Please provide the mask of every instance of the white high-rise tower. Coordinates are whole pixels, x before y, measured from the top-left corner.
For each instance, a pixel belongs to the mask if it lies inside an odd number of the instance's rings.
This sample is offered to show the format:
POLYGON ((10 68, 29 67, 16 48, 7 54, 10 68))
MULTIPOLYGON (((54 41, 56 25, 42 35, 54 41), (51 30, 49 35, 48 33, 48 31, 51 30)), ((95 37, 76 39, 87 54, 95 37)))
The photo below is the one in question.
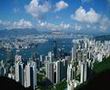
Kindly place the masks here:
POLYGON ((29 87, 30 86, 35 90, 35 89, 37 86, 37 73, 36 62, 32 61, 33 62, 30 62, 26 65, 25 70, 25 87, 29 87))
POLYGON ((87 79, 87 62, 80 62, 80 83, 82 83, 86 81, 87 79))
POLYGON ((15 79, 16 81, 22 83, 20 84, 24 85, 24 64, 22 62, 18 61, 16 62, 15 63, 15 79))
POLYGON ((54 63, 52 62, 46 62, 46 76, 53 84, 54 82, 54 63))
POLYGON ((56 64, 56 83, 59 83, 61 78, 60 73, 60 61, 57 61, 56 64))

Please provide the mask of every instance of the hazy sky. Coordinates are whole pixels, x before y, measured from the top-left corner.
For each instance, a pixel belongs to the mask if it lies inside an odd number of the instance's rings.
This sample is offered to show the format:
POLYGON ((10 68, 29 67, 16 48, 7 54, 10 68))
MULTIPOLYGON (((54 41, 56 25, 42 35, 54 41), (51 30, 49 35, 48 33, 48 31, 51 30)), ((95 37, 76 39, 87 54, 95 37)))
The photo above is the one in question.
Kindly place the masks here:
POLYGON ((51 30, 63 30, 67 29, 76 30, 80 30, 87 29, 104 31, 109 30, 110 26, 110 0, 0 0, 0 29, 9 28, 7 29, 18 28, 31 28, 33 27, 39 29, 43 28, 51 30))

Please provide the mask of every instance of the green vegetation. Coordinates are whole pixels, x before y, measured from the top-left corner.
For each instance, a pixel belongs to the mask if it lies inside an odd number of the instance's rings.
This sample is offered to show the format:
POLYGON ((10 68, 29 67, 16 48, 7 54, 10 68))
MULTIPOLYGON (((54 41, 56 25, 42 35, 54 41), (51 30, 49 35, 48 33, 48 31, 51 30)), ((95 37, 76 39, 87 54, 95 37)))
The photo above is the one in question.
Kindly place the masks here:
POLYGON ((88 84, 88 82, 85 82, 81 84, 76 87, 75 90, 84 90, 80 88, 82 88, 88 84))
POLYGON ((65 79, 64 81, 63 81, 56 85, 56 89, 54 90, 63 90, 67 87, 67 83, 65 79))
POLYGON ((39 82, 43 80, 44 75, 40 74, 37 74, 37 81, 39 82))
MULTIPOLYGON (((63 90, 67 87, 67 83, 66 80, 64 80, 59 83, 55 85, 49 85, 46 90, 63 90)), ((40 89, 43 90, 45 89, 40 89)))
MULTIPOLYGON (((93 76, 96 76, 107 70, 110 70, 110 55, 108 58, 104 58, 102 62, 95 61, 97 62, 94 63, 94 67, 93 70, 95 73, 94 72, 95 75, 93 76)), ((96 85, 98 84, 96 83, 95 82, 95 78, 90 80, 89 80, 80 85, 75 88, 75 90, 89 90, 85 88, 90 87, 88 85, 92 86, 93 84, 90 84, 93 82, 95 86, 96 85)), ((99 75, 99 77, 100 77, 100 76, 99 75)))
POLYGON ((102 62, 95 62, 94 64, 94 68, 93 69, 96 74, 106 70, 110 69, 110 55, 108 58, 104 58, 102 62))

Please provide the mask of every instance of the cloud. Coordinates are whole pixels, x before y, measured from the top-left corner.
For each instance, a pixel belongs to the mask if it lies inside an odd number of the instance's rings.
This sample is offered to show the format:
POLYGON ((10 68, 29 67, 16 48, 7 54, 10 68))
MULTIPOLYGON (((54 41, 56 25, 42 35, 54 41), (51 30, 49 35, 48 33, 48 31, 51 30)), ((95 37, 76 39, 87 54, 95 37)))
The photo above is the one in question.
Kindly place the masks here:
POLYGON ((68 7, 69 6, 68 3, 67 3, 62 0, 56 3, 57 4, 50 5, 52 4, 48 2, 50 1, 42 0, 44 1, 38 0, 31 0, 31 2, 27 5, 25 5, 25 9, 27 13, 28 13, 34 17, 38 19, 42 19, 46 13, 55 11, 59 11, 68 7))
POLYGON ((82 4, 83 3, 89 3, 93 0, 80 0, 82 4))
POLYGON ((97 23, 99 20, 101 16, 97 13, 96 13, 94 9, 91 8, 89 11, 86 11, 82 6, 78 8, 75 12, 75 14, 71 15, 71 18, 75 20, 80 22, 93 23, 97 23))
POLYGON ((56 7, 55 11, 59 11, 68 7, 69 6, 68 3, 67 3, 62 0, 56 3, 56 7))
POLYGON ((9 21, 4 21, 0 20, 0 29, 18 29, 31 28, 33 27, 32 23, 29 21, 23 20, 25 19, 21 19, 18 21, 11 22, 9 21))
POLYGON ((21 20, 13 22, 13 23, 12 27, 15 28, 32 28, 32 23, 29 21, 23 20, 25 19, 21 19, 21 20))
POLYGON ((54 30, 66 30, 70 28, 70 24, 61 23, 59 24, 54 24, 46 22, 40 22, 37 24, 37 28, 43 29, 54 30))
POLYGON ((45 22, 47 21, 43 22, 39 21, 35 27, 35 25, 31 25, 33 24, 29 21, 23 20, 25 19, 20 19, 20 20, 12 22, 8 21, 4 21, 0 20, 0 29, 19 29, 32 28, 41 29, 54 30, 67 30, 71 28, 70 24, 66 24, 62 22, 60 24, 56 24, 45 22))
POLYGON ((107 17, 103 17, 100 21, 99 23, 99 27, 101 31, 106 31, 109 27, 110 29, 110 21, 107 17))
POLYGON ((43 29, 51 30, 56 31, 70 30, 71 30, 75 31, 73 30, 77 31, 81 30, 83 26, 81 26, 81 25, 77 23, 71 24, 62 22, 59 24, 55 24, 49 23, 45 21, 46 22, 41 22, 41 21, 37 24, 36 28, 43 29))
POLYGON ((4 21, 0 20, 0 29, 6 29, 10 27, 11 23, 10 21, 4 21))
POLYGON ((79 31, 80 30, 82 29, 81 25, 78 25, 76 22, 74 25, 74 29, 79 31))
POLYGON ((81 25, 79 26, 76 25, 75 27, 80 30, 82 29, 80 28, 84 29, 88 29, 86 30, 90 29, 93 30, 91 29, 96 29, 100 31, 105 31, 109 29, 110 27, 110 19, 106 16, 100 15, 102 14, 96 13, 96 11, 95 10, 91 8, 89 11, 86 11, 81 5, 75 12, 75 13, 71 15, 71 18, 76 21, 81 25))
POLYGON ((0 20, 0 27, 1 31, 3 29, 20 29, 31 28, 35 28, 39 30, 45 29, 46 30, 54 30, 52 31, 63 30, 61 31, 65 30, 78 31, 85 32, 82 30, 94 32, 95 31, 100 31, 107 32, 105 31, 109 30, 110 26, 110 19, 105 16, 101 17, 99 21, 96 23, 98 24, 94 23, 92 24, 88 23, 84 23, 76 22, 69 24, 71 23, 66 23, 62 22, 58 24, 48 23, 50 22, 44 21, 44 22, 39 20, 36 26, 35 23, 33 26, 32 23, 29 21, 23 19, 19 19, 21 20, 10 22, 12 21, 4 21, 0 20))
POLYGON ((47 1, 46 1, 42 4, 39 3, 39 0, 31 0, 31 1, 28 6, 27 4, 25 7, 26 11, 34 17, 38 18, 42 18, 43 16, 43 14, 48 13, 46 12, 50 12, 48 11, 52 8, 51 7, 47 1))
POLYGON ((109 30, 110 26, 110 22, 109 17, 108 19, 105 15, 105 17, 101 17, 99 21, 96 22, 98 23, 89 24, 91 23, 82 23, 78 22, 70 23, 72 24, 62 22, 59 24, 55 24, 49 23, 45 21, 46 22, 39 22, 36 27, 38 29, 42 29, 53 30, 57 31, 55 30, 71 30, 75 31, 73 30, 77 31, 81 31, 81 29, 83 33, 83 30, 92 31, 93 30, 94 31, 98 30, 96 31, 104 31, 102 32, 106 31, 105 32, 109 30))

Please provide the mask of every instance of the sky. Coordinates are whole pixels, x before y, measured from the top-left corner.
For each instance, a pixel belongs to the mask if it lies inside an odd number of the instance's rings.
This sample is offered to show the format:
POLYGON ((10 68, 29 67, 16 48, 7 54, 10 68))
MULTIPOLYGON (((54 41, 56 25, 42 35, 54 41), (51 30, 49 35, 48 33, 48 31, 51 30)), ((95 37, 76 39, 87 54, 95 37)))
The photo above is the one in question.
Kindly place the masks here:
POLYGON ((91 30, 96 31, 98 30, 102 32, 108 31, 110 27, 110 0, 0 0, 0 29, 11 29, 20 28, 18 29, 27 28, 45 29, 52 30, 91 30))

